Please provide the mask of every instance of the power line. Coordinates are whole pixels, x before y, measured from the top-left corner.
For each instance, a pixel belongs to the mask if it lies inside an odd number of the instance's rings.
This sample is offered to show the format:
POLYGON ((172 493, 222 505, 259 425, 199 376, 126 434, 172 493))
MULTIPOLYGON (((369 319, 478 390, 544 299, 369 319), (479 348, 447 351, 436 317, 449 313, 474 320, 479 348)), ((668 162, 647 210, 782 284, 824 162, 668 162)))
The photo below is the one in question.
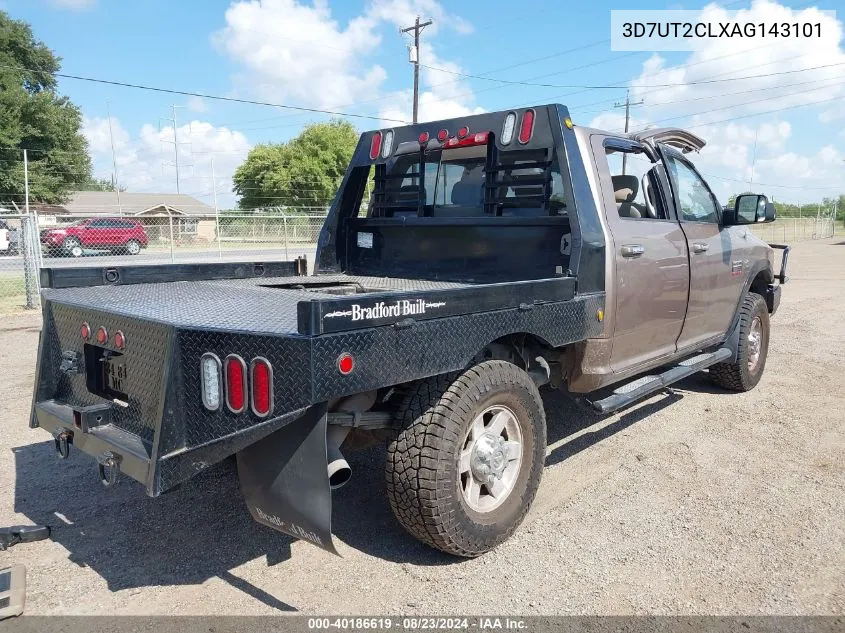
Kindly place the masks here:
MULTIPOLYGON (((579 88, 591 90, 602 89, 626 89, 630 87, 625 85, 584 85, 574 84, 568 85, 535 83, 522 81, 498 79, 468 74, 441 68, 432 67, 420 64, 424 67, 465 77, 513 85, 553 88, 579 88)), ((679 87, 696 85, 763 78, 804 72, 833 67, 844 66, 845 62, 785 71, 741 77, 705 80, 689 82, 680 82, 660 84, 650 84, 645 87, 654 88, 679 87)))
MULTIPOLYGON (((221 101, 252 105, 256 105, 328 115, 382 121, 388 121, 408 124, 408 120, 386 118, 379 116, 349 113, 340 111, 322 109, 253 100, 181 90, 89 77, 64 73, 55 73, 55 76, 68 79, 142 90, 221 101)), ((34 71, 24 67, 4 65, 0 67, 21 70, 34 71)))

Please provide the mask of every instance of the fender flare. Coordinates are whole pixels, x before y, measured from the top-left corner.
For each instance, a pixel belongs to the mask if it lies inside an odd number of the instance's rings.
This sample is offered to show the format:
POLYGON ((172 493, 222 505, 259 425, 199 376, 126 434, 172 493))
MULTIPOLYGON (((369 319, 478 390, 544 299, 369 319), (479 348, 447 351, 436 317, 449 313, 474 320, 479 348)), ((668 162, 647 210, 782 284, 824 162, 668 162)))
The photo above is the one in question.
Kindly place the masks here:
POLYGON ((737 362, 739 345, 739 328, 740 310, 742 306, 744 298, 749 292, 754 280, 761 272, 765 273, 766 282, 770 284, 774 281, 774 274, 770 261, 765 261, 759 261, 750 267, 738 298, 731 324, 728 330, 728 334, 722 346, 731 350, 732 354, 731 362, 737 362))

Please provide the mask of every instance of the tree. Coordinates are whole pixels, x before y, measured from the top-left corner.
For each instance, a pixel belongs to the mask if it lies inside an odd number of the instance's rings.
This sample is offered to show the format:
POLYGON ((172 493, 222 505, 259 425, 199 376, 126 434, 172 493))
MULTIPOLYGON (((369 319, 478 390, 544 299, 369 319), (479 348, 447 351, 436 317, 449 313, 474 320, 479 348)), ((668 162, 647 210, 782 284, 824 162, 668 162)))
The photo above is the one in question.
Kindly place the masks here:
MULTIPOLYGON (((113 180, 110 178, 93 178, 88 181, 80 184, 77 189, 79 191, 114 192, 116 189, 113 180)), ((126 191, 126 187, 121 184, 118 188, 120 192, 126 191)))
POLYGON ((82 116, 78 108, 66 98, 56 95, 56 74, 60 68, 60 61, 45 44, 35 39, 29 25, 22 21, 12 20, 7 13, 0 11, 0 206, 11 207, 13 201, 21 207, 24 197, 23 149, 28 149, 30 201, 54 204, 64 202, 70 193, 81 183, 90 181, 91 163, 86 139, 81 134, 82 116))
POLYGON ((273 207, 293 207, 298 213, 321 214, 330 204, 358 142, 358 133, 351 123, 341 120, 333 120, 329 122, 309 125, 295 138, 285 143, 259 145, 252 150, 245 161, 236 171, 233 179, 235 192, 239 197, 240 209, 255 209, 273 207))

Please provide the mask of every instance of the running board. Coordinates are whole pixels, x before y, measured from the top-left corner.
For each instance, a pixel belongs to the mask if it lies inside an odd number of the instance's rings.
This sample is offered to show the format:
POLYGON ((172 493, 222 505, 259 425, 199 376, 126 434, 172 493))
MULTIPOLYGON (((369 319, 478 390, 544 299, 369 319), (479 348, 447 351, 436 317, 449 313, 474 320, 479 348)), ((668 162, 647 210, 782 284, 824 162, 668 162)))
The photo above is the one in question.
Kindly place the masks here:
POLYGON ((700 371, 714 364, 728 360, 733 356, 732 351, 726 348, 721 348, 713 352, 696 355, 681 362, 661 374, 644 376, 622 386, 613 391, 612 395, 590 403, 594 410, 603 414, 614 412, 649 395, 662 390, 669 385, 700 371))

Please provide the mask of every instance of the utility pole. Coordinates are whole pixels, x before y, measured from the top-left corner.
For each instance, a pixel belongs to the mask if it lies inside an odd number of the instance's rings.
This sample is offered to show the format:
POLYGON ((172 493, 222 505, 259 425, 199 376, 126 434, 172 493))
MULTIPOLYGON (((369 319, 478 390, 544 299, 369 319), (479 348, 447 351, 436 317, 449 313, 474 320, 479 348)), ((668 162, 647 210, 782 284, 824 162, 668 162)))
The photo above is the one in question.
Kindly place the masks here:
POLYGON ((37 255, 34 249, 35 244, 40 250, 40 242, 36 233, 37 227, 34 217, 30 215, 29 194, 28 151, 24 148, 23 153, 24 181, 25 197, 24 204, 25 216, 21 218, 21 231, 19 246, 22 250, 24 258, 24 271, 26 302, 25 309, 37 309, 38 286, 37 255))
POLYGON ((118 174, 114 141, 109 101, 107 99, 107 112, 109 127, 111 151, 113 162, 113 185, 117 196, 117 200, 119 211, 119 215, 123 215, 121 202, 119 181, 118 174))
POLYGON ((414 67, 413 107, 413 123, 418 123, 419 78, 419 57, 420 35, 421 31, 427 26, 433 24, 432 20, 421 23, 418 15, 414 25, 401 30, 400 32, 405 33, 413 32, 414 36, 414 42, 412 50, 411 48, 410 60, 414 67))
POLYGON ((211 157, 211 163, 212 183, 215 214, 216 234, 218 245, 218 250, 219 258, 222 259, 222 245, 220 231, 219 211, 216 182, 216 177, 214 163, 214 159, 211 157))
MULTIPOLYGON (((624 103, 615 103, 614 108, 625 107, 625 120, 624 131, 627 135, 629 131, 630 113, 630 107, 633 105, 639 105, 644 103, 643 99, 637 102, 631 102, 630 97, 629 90, 626 90, 626 98, 624 103)), ((623 176, 626 173, 627 153, 623 153, 622 172, 623 176)))
POLYGON ((178 127, 176 115, 176 109, 185 106, 179 106, 175 105, 171 105, 172 113, 172 117, 161 119, 170 122, 172 126, 174 136, 173 145, 174 143, 175 159, 176 185, 177 193, 180 193, 180 173, 179 154, 178 127))

